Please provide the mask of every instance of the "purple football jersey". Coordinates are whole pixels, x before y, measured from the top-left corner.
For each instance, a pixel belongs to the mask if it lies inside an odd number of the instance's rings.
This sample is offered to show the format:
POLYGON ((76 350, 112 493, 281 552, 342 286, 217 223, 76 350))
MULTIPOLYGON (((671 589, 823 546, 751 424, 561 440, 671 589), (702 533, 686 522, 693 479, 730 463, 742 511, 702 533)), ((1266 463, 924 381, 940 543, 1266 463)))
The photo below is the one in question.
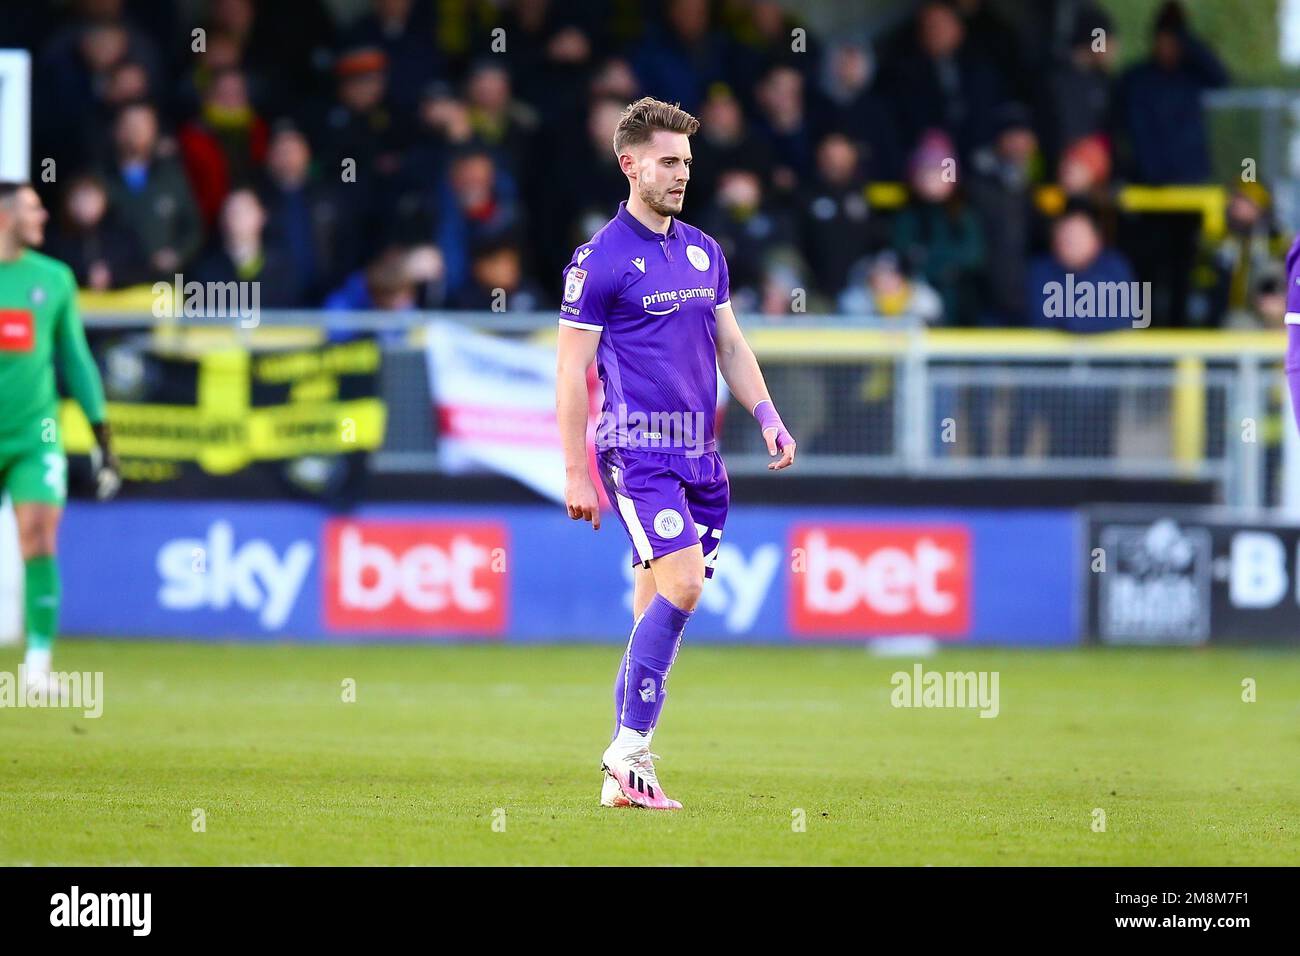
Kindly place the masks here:
POLYGON ((672 218, 666 234, 655 233, 628 213, 624 201, 616 216, 576 251, 564 274, 565 281, 560 324, 600 334, 595 361, 605 391, 602 414, 595 433, 596 448, 642 448, 670 454, 704 455, 715 450, 714 417, 718 391, 714 309, 729 301, 728 269, 719 244, 701 230, 672 218))
POLYGON ((1286 309, 1285 322, 1289 325, 1300 325, 1300 236, 1297 236, 1285 258, 1287 281, 1286 309))

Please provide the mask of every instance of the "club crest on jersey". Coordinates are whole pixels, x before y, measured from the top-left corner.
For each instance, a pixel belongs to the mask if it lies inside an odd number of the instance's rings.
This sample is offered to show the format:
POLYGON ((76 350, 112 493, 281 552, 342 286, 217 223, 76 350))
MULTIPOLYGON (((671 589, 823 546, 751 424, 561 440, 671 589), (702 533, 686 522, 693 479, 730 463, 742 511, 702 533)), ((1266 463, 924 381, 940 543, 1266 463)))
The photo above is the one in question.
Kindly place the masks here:
POLYGON ((46 300, 47 295, 43 287, 38 285, 33 287, 30 293, 30 300, 33 305, 41 305, 46 300))
POLYGON ((587 275, 587 271, 576 266, 569 271, 566 281, 564 296, 565 301, 569 303, 575 302, 580 298, 587 275))
POLYGON ((655 531, 663 539, 673 539, 680 535, 684 529, 684 522, 682 517, 675 509, 664 509, 656 514, 653 524, 655 531))
POLYGON ((700 271, 708 271, 710 264, 710 258, 703 248, 692 244, 687 246, 686 253, 688 260, 693 267, 700 271))

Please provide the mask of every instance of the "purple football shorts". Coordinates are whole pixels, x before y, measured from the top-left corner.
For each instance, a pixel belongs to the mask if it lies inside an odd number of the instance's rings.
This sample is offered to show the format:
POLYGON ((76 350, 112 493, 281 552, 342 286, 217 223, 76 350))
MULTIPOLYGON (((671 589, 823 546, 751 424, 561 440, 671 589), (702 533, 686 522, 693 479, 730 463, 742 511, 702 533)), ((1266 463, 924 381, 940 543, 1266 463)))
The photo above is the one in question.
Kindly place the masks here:
POLYGON ((722 458, 716 451, 696 456, 613 447, 597 454, 599 472, 610 501, 632 543, 632 564, 648 567, 650 560, 701 543, 707 578, 712 576, 729 504, 729 484, 722 458))

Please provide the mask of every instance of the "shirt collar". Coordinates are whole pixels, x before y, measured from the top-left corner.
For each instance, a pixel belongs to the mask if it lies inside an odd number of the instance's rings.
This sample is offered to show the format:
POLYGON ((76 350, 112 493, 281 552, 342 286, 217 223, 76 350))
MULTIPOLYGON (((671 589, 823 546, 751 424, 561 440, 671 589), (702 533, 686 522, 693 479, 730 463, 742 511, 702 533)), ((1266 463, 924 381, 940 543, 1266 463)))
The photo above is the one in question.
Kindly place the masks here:
POLYGON ((621 221, 630 228, 642 239, 657 241, 662 241, 666 238, 676 238, 676 217, 670 217, 666 235, 651 230, 627 211, 626 200, 620 202, 617 217, 621 221))

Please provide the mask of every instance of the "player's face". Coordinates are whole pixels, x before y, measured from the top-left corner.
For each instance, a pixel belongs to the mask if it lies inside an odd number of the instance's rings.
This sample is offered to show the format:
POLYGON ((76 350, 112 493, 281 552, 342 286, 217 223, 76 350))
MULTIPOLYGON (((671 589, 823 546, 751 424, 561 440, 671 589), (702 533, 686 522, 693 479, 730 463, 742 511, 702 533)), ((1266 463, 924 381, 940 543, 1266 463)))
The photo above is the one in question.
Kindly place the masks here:
POLYGON ((6 201, 0 202, 0 231, 6 234, 23 247, 38 247, 43 243, 44 225, 48 216, 36 192, 28 186, 16 192, 6 201))
POLYGON ((43 244, 44 230, 48 215, 38 195, 33 188, 28 187, 18 191, 13 198, 16 236, 25 247, 38 247, 43 244))
POLYGON ((637 176, 635 187, 640 198, 650 209, 662 216, 678 215, 682 210, 692 159, 689 138, 686 134, 659 130, 637 153, 637 176))

